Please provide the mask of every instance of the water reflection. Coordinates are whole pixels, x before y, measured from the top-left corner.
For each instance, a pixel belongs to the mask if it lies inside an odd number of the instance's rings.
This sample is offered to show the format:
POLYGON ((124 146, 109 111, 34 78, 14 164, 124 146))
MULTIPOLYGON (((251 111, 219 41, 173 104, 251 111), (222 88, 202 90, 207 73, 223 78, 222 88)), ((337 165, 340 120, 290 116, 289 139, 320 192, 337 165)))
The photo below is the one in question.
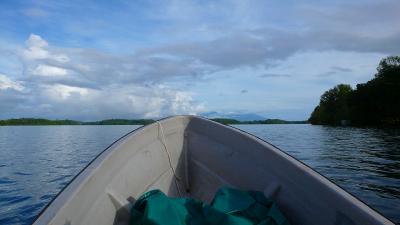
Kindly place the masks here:
POLYGON ((0 127, 0 224, 29 224, 40 211, 72 178, 76 174, 91 160, 101 151, 116 139, 138 126, 35 126, 33 127, 25 126, 23 127, 0 127))

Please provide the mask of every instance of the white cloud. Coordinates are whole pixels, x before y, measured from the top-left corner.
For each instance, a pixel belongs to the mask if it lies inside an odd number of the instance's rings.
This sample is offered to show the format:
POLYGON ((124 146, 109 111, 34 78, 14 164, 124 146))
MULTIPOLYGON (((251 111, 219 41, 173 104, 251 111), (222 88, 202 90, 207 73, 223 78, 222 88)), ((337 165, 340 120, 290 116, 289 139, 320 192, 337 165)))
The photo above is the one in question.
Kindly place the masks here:
POLYGON ((193 93, 178 90, 160 85, 158 85, 147 87, 133 85, 129 85, 122 88, 116 88, 112 90, 113 94, 113 99, 119 99, 119 104, 126 112, 130 112, 133 114, 138 114, 143 115, 144 118, 156 118, 168 115, 187 114, 197 114, 204 111, 204 108, 202 104, 195 101, 192 97, 193 93))
MULTIPOLYGON (((124 56, 108 54, 94 50, 82 49, 57 48, 51 45, 40 36, 32 34, 26 42, 26 46, 22 51, 21 63, 24 71, 21 78, 29 88, 23 93, 8 93, 9 97, 1 101, 4 106, 7 102, 7 109, 0 107, 0 113, 17 117, 29 116, 34 117, 65 118, 89 120, 111 118, 156 118, 174 114, 196 114, 204 111, 204 105, 192 99, 193 93, 161 84, 176 77, 193 76, 194 64, 189 60, 166 56, 138 55, 128 55, 124 56)), ((25 90, 19 81, 13 81, 5 76, 0 76, 0 89, 25 90)))
POLYGON ((171 101, 171 114, 188 114, 195 115, 201 112, 205 111, 205 106, 202 104, 194 105, 192 104, 193 100, 192 96, 190 93, 186 92, 172 92, 170 97, 171 101))
POLYGON ((63 54, 50 53, 48 49, 49 45, 47 41, 42 38, 41 36, 33 34, 30 34, 29 38, 28 39, 25 43, 26 47, 22 52, 22 54, 23 58, 29 61, 32 60, 41 60, 46 59, 55 60, 53 61, 64 63, 69 61, 69 57, 67 55, 63 54))
POLYGON ((0 90, 12 89, 18 91, 23 91, 24 89, 20 82, 11 80, 10 78, 5 75, 1 74, 0 75, 0 90))
POLYGON ((48 45, 48 43, 39 36, 34 34, 31 34, 28 39, 25 43, 27 47, 27 48, 23 50, 23 55, 27 60, 44 59, 48 57, 49 56, 49 52, 45 49, 48 45))
POLYGON ((44 93, 46 93, 48 97, 57 100, 62 99, 60 100, 64 100, 74 95, 85 96, 87 96, 89 92, 89 89, 85 88, 76 87, 65 85, 60 84, 57 84, 53 85, 44 85, 44 93))
POLYGON ((204 111, 203 106, 192 99, 192 93, 174 90, 166 87, 160 86, 145 87, 136 85, 116 86, 110 86, 105 90, 96 90, 88 88, 82 88, 56 84, 58 85, 42 85, 38 95, 42 105, 47 104, 48 114, 61 115, 65 115, 69 118, 75 118, 78 116, 81 118, 100 119, 107 118, 157 118, 174 114, 197 114, 204 111))
POLYGON ((39 64, 32 72, 32 74, 40 76, 64 76, 68 74, 68 72, 66 69, 54 66, 45 65, 43 64, 39 64))

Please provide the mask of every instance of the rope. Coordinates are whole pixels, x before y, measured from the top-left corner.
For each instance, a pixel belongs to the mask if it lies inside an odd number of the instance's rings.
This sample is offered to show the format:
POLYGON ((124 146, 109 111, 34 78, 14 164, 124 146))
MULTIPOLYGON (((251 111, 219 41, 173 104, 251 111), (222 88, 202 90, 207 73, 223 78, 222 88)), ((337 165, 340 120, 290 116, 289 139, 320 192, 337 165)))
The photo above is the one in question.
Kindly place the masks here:
POLYGON ((162 125, 161 124, 159 121, 156 121, 157 125, 158 123, 159 130, 161 133, 161 143, 163 144, 164 148, 164 149, 167 154, 169 165, 172 171, 175 178, 176 178, 175 182, 179 195, 182 196, 179 186, 176 181, 176 180, 180 181, 183 180, 179 177, 178 177, 172 164, 171 154, 170 153, 167 147, 165 140, 165 138, 162 125))

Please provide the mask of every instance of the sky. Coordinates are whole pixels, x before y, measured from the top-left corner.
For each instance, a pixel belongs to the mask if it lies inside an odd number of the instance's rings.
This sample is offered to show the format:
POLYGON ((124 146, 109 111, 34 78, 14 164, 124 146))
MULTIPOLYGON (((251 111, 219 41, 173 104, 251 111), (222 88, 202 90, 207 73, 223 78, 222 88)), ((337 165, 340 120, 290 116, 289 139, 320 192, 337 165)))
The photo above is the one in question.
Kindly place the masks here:
POLYGON ((0 119, 27 117, 58 119, 94 120, 112 118, 156 118, 179 114, 203 114, 215 111, 220 114, 243 113, 253 113, 269 118, 278 118, 290 120, 306 120, 317 104, 322 93, 340 82, 354 85, 370 80, 375 74, 377 65, 383 57, 400 54, 400 0, 308 1, 248 1, 244 0, 220 1, 103 1, 1 0, 0 5, 0 119))

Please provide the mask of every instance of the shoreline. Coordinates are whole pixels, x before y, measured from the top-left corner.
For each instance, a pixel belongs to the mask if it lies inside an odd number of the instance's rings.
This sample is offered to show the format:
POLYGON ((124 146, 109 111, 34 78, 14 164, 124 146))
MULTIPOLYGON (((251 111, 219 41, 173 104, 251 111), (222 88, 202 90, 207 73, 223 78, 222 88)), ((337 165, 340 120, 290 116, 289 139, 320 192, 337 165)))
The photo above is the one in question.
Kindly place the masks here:
MULTIPOLYGON (((19 119, 14 119, 0 120, 0 126, 47 126, 68 125, 72 126, 83 125, 146 125, 154 122, 157 120, 149 119, 109 119, 97 121, 84 122, 82 121, 64 119, 66 120, 52 120, 40 118, 17 118, 19 119)), ((232 119, 224 118, 214 118, 210 120, 227 125, 264 124, 309 124, 309 121, 289 121, 278 119, 255 120, 251 121, 240 121, 232 119)))

